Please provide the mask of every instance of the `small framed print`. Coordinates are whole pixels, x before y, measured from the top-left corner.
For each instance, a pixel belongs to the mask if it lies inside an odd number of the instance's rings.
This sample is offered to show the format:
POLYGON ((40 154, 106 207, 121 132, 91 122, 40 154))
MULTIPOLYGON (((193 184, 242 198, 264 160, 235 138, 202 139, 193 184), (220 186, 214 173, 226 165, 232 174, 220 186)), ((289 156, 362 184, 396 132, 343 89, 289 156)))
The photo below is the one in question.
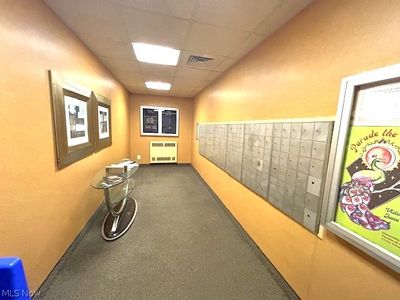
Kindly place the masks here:
POLYGON ((94 123, 95 131, 94 129, 95 141, 95 151, 97 152, 103 149, 112 145, 111 117, 111 103, 110 99, 96 93, 92 92, 91 98, 92 98, 94 105, 94 123))
POLYGON ((64 96, 64 107, 66 115, 66 125, 67 143, 69 147, 82 144, 89 142, 88 121, 88 112, 87 101, 82 100, 79 96, 66 93, 64 96))
POLYGON ((57 164, 58 168, 61 169, 91 154, 94 150, 92 106, 92 100, 90 96, 91 91, 72 82, 53 72, 50 72, 53 110, 53 119, 56 142, 57 164))
POLYGON ((163 110, 162 111, 162 129, 161 134, 164 135, 177 135, 177 118, 178 110, 174 109, 165 109, 163 110))
POLYGON ((325 204, 326 216, 326 227, 331 231, 396 271, 400 273, 400 64, 352 76, 342 80, 340 96, 328 169, 325 204))
POLYGON ((159 117, 159 108, 155 107, 141 107, 140 116, 141 114, 141 135, 158 135, 159 133, 159 126, 160 122, 159 117))

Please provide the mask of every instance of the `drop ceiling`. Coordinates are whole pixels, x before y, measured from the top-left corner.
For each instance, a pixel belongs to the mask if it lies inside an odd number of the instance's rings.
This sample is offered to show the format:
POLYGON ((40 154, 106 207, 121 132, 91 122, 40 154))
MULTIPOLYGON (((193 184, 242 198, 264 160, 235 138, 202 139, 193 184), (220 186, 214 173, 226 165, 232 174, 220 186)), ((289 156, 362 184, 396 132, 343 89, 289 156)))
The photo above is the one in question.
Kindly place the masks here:
POLYGON ((87 46, 131 93, 165 95, 181 97, 193 97, 217 78, 231 66, 311 2, 313 0, 44 0, 47 4, 63 21, 87 46), (178 66, 167 66, 138 62, 131 46, 131 42, 140 42, 166 46, 181 50, 178 66), (145 88, 145 81, 162 81, 172 83, 171 91, 158 91, 145 88), (209 57, 215 59, 207 63, 187 64, 190 55, 209 57))

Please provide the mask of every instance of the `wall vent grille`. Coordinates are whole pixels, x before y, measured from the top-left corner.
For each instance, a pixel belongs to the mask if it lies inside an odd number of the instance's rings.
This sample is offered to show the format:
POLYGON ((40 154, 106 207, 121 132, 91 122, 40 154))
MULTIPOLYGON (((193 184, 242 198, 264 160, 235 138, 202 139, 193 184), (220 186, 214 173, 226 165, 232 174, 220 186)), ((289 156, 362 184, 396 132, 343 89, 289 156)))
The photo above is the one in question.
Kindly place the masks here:
POLYGON ((155 147, 164 147, 164 143, 155 143, 153 142, 152 146, 155 147))
POLYGON ((157 157, 157 161, 170 161, 173 159, 170 157, 157 157))
POLYGON ((202 56, 192 55, 190 55, 187 61, 187 65, 202 66, 210 66, 214 65, 214 61, 215 62, 214 58, 202 56))

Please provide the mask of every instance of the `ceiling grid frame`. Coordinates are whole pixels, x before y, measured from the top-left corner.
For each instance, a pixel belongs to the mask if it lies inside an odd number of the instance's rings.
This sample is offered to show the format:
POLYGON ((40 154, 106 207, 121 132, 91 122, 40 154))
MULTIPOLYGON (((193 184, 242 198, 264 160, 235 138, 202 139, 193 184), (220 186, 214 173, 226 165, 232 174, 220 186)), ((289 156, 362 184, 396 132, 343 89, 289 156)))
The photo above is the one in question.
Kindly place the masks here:
POLYGON ((294 16, 312 2, 311 0, 146 0, 43 0, 100 60, 127 89, 131 93, 175 96, 192 98, 211 83, 216 80, 233 65, 294 16), (181 54, 177 66, 164 66, 139 62, 136 58, 131 45, 132 41, 146 43, 146 39, 157 45, 171 47, 180 50, 181 54), (154 81, 167 81, 172 84, 171 91, 160 91, 147 89, 144 82, 150 79, 154 81), (190 55, 206 56, 215 59, 215 64, 205 65, 188 65, 187 60, 190 55), (137 36, 139 40, 132 40, 132 36, 137 36), (136 24, 136 28, 130 28, 131 24, 136 24), (128 17, 130 13, 135 19, 128 17), (198 72, 198 76, 192 75, 198 72))

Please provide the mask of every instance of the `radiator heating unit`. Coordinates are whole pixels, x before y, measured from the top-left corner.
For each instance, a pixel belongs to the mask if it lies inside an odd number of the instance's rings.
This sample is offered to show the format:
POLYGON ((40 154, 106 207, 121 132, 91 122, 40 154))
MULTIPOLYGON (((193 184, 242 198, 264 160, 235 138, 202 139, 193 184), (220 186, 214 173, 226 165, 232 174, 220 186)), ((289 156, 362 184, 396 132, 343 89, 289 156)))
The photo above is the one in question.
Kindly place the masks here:
POLYGON ((177 142, 175 141, 171 142, 151 141, 150 142, 150 162, 151 164, 158 163, 177 163, 177 142))

